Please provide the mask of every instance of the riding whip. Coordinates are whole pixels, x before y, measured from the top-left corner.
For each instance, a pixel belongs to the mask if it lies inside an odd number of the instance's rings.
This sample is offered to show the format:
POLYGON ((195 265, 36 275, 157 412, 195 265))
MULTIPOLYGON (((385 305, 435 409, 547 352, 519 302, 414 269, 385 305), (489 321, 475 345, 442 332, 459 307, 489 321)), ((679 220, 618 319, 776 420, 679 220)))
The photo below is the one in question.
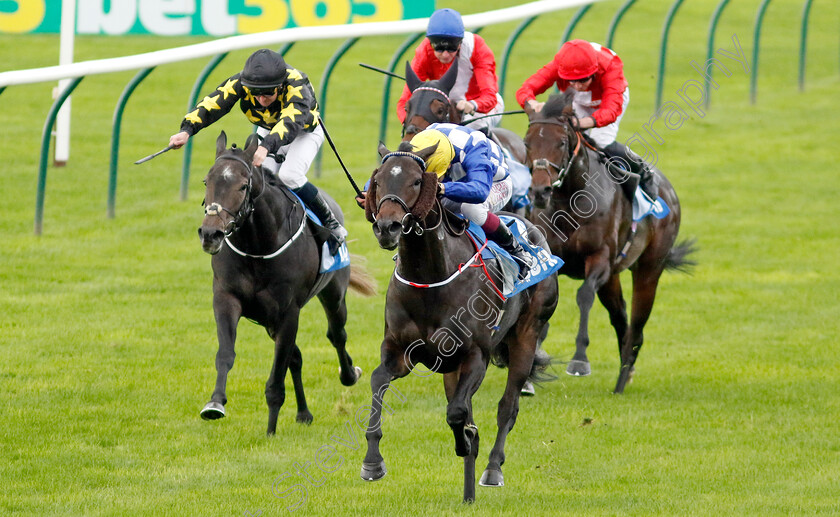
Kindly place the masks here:
POLYGON ((509 111, 496 113, 492 114, 488 114, 466 120, 462 120, 459 125, 466 125, 478 120, 484 119, 485 118, 499 116, 515 114, 521 114, 526 112, 523 110, 515 110, 513 111, 509 111))
POLYGON ((392 72, 376 67, 362 63, 359 63, 360 66, 369 69, 398 79, 405 80, 405 77, 404 77, 392 72))
POLYGON ((136 164, 141 164, 150 160, 174 148, 171 144, 165 148, 155 153, 145 157, 133 163, 136 164))
POLYGON ((363 195, 350 174, 342 160, 332 139, 330 136, 322 118, 319 115, 318 119, 321 126, 324 132, 325 137, 337 158, 338 161, 346 175, 352 186, 356 192, 358 196, 363 195))

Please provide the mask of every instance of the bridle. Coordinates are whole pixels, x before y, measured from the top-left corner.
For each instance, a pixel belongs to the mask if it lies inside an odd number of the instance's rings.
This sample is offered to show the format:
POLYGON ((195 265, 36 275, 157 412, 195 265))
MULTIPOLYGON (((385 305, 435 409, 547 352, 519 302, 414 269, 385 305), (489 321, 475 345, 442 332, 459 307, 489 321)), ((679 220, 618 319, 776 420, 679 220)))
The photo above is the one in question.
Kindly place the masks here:
MULTIPOLYGON (((549 177, 549 181, 551 176, 549 167, 557 171, 557 179, 551 183, 551 188, 559 188, 562 184, 568 174, 571 167, 572 163, 577 156, 580 150, 583 138, 577 130, 575 130, 576 140, 575 148, 563 167, 545 158, 536 159, 532 161, 532 172, 538 170, 544 170, 549 177)), ((564 128, 573 127, 568 122, 552 119, 537 119, 530 121, 529 126, 539 124, 544 124, 557 125, 564 128)))
MULTIPOLYGON (((445 123, 450 122, 451 101, 448 95, 443 91, 437 88, 429 86, 421 86, 414 89, 411 93, 413 97, 415 92, 422 91, 429 91, 441 96, 445 102, 447 106, 443 120, 431 120, 432 118, 436 118, 429 108, 431 101, 428 104, 424 104, 421 109, 417 110, 416 114, 430 123, 439 122, 445 123)), ((404 125, 402 131, 404 137, 407 130, 412 126, 408 126, 404 125)), ((410 121, 409 113, 406 113, 406 122, 410 121)))
MULTIPOLYGON (((400 223, 402 234, 410 234, 413 230, 416 235, 421 236, 425 231, 437 229, 443 220, 443 212, 440 206, 440 201, 436 200, 439 216, 437 223, 430 227, 423 227, 421 215, 413 213, 413 211, 420 197, 415 202, 413 206, 409 207, 401 197, 396 194, 386 194, 379 199, 374 217, 381 211, 381 206, 387 201, 391 201, 399 205, 406 212, 400 223)), ((383 156, 380 166, 386 162, 389 158, 402 156, 411 158, 421 167, 421 173, 426 171, 426 165, 423 159, 412 153, 404 151, 394 151, 383 156)))
POLYGON ((260 197, 266 189, 264 183, 262 190, 254 197, 251 196, 252 188, 252 181, 254 173, 253 167, 243 159, 234 155, 222 155, 217 158, 217 162, 220 159, 228 159, 237 161, 244 165, 248 171, 248 182, 245 191, 245 196, 238 209, 234 212, 226 208, 215 202, 208 205, 204 208, 205 215, 216 216, 221 217, 221 212, 225 212, 231 216, 231 220, 226 223, 223 231, 225 238, 229 236, 241 227, 254 210, 254 201, 260 197))

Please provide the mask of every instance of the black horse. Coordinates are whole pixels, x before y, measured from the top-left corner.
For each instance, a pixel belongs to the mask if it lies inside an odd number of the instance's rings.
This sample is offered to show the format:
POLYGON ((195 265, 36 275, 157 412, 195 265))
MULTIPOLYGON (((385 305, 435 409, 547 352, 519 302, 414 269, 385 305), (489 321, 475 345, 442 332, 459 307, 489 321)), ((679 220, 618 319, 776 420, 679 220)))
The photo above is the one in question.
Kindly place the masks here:
MULTIPOLYGON (((321 245, 326 237, 325 230, 308 222, 302 203, 269 173, 252 167, 252 159, 258 144, 256 134, 248 138, 245 149, 226 148, 226 136, 223 131, 216 141, 216 159, 205 180, 205 217, 198 231, 204 251, 212 255, 213 283, 213 303, 219 347, 216 358, 217 380, 211 400, 200 413, 204 419, 217 419, 225 416, 227 375, 233 365, 237 325, 242 316, 263 326, 275 343, 275 358, 265 390, 269 413, 267 434, 275 434, 279 411, 285 400, 284 380, 287 368, 291 369, 297 403, 297 421, 309 424, 313 418, 306 404, 301 378, 302 358, 296 342, 300 311, 308 300, 317 295, 325 311, 329 326, 327 336, 337 351, 340 367, 340 382, 346 386, 354 385, 362 373, 345 350, 347 310, 345 296, 348 286, 367 297, 375 294, 375 286, 368 274, 354 265, 319 275, 321 245)), ((341 221, 344 217, 333 200, 329 199, 334 213, 341 221)))
POLYGON ((464 458, 464 501, 473 501, 475 497, 475 461, 478 451, 479 435, 473 420, 471 400, 485 376, 488 362, 508 367, 507 385, 497 413, 498 434, 480 483, 485 486, 503 486, 504 441, 513 426, 518 412, 520 390, 527 379, 536 379, 551 360, 546 356, 536 354, 538 339, 556 307, 558 292, 555 274, 506 300, 498 290, 501 280, 494 262, 484 264, 477 250, 481 246, 464 233, 463 221, 445 212, 436 198, 438 180, 435 174, 425 172, 424 159, 434 151, 435 145, 412 154, 410 144, 403 142, 394 154, 381 145, 382 165, 373 173, 366 199, 366 214, 381 247, 387 249, 398 248, 397 263, 387 291, 384 338, 381 347, 381 363, 370 376, 373 399, 370 419, 366 435, 368 446, 361 473, 364 480, 378 480, 387 473, 379 448, 383 397, 392 380, 408 375, 419 362, 443 376, 447 402, 446 419, 454 434, 456 454, 464 458))
POLYGON ((680 204, 673 187, 660 171, 656 171, 660 178, 659 194, 670 208, 670 213, 661 220, 648 216, 637 223, 632 221, 632 203, 625 191, 632 177, 610 167, 571 125, 573 92, 551 95, 540 113, 529 112, 530 123, 524 140, 528 151, 528 163, 532 173, 531 190, 535 207, 530 214, 531 221, 544 232, 554 255, 566 261, 558 273, 585 280, 577 292, 580 320, 575 354, 566 372, 579 377, 591 373, 586 351, 589 342, 588 317, 596 293, 608 312, 618 340, 621 368, 614 392, 621 393, 630 378, 643 341, 643 330, 651 312, 660 275, 667 269, 683 270, 694 264, 685 258, 694 248, 692 240, 675 245, 681 218, 680 204), (629 325, 619 277, 620 272, 629 268, 633 273, 632 313, 629 325))
MULTIPOLYGON (((406 83, 411 93, 410 97, 405 106, 406 114, 403 125, 403 140, 410 140, 413 136, 433 123, 448 122, 460 124, 462 113, 456 109, 455 104, 448 96, 455 83, 458 71, 458 60, 456 59, 451 66, 439 80, 421 81, 407 61, 406 66, 406 83)), ((520 163, 525 163, 526 157, 526 151, 522 138, 512 131, 499 127, 490 130, 490 135, 520 163)))

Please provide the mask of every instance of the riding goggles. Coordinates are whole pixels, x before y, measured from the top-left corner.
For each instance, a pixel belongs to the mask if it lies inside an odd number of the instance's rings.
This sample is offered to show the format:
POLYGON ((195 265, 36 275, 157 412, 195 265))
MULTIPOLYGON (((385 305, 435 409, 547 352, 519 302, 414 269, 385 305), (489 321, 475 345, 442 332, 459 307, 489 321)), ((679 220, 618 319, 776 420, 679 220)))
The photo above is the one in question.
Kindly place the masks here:
POLYGON ((457 52, 461 44, 461 40, 456 38, 429 38, 430 43, 433 49, 438 52, 457 52))
POLYGON ((277 87, 264 88, 252 87, 248 88, 252 96, 269 96, 274 95, 277 91, 277 87))

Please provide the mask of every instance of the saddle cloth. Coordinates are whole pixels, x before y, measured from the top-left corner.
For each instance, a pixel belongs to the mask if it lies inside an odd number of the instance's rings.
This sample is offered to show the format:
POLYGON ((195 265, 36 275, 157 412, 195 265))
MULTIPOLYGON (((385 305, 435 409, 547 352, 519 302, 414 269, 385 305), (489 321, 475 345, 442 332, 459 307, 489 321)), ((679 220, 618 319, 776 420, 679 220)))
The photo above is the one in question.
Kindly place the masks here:
POLYGON ((670 212, 669 208, 662 197, 658 196, 656 201, 652 201, 650 197, 642 191, 641 187, 637 187, 634 195, 632 209, 632 219, 637 222, 649 215, 659 219, 666 217, 670 212))
POLYGON ((530 242, 527 238, 527 231, 523 222, 513 217, 502 214, 498 214, 503 224, 507 225, 514 236, 528 253, 537 260, 524 278, 520 278, 520 272, 519 263, 512 258, 510 254, 493 241, 487 239, 483 230, 475 222, 470 222, 468 230, 478 242, 487 244, 482 253, 482 257, 487 260, 498 259, 498 263, 503 273, 503 285, 501 290, 504 297, 508 298, 513 296, 544 279, 561 268, 565 262, 560 258, 551 254, 548 250, 530 242))

